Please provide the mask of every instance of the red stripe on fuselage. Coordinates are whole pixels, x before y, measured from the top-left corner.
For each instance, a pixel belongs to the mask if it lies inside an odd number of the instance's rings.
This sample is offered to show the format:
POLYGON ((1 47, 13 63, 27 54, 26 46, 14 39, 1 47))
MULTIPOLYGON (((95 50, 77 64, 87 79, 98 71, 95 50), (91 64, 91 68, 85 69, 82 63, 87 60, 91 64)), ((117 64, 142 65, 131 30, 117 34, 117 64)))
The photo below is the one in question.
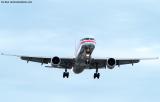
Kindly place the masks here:
POLYGON ((89 42, 95 44, 97 43, 93 40, 83 40, 83 42, 82 40, 80 44, 86 43, 89 42))

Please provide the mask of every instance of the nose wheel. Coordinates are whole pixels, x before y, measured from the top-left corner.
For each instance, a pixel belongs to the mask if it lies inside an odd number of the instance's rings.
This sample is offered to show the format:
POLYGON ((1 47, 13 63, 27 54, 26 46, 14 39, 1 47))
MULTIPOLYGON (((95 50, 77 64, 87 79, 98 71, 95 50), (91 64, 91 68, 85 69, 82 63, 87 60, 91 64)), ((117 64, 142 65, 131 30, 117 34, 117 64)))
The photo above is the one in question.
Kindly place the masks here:
POLYGON ((69 71, 68 73, 66 68, 64 73, 63 71, 63 78, 69 78, 69 71))
POLYGON ((90 60, 87 59, 85 62, 87 65, 90 64, 90 60))

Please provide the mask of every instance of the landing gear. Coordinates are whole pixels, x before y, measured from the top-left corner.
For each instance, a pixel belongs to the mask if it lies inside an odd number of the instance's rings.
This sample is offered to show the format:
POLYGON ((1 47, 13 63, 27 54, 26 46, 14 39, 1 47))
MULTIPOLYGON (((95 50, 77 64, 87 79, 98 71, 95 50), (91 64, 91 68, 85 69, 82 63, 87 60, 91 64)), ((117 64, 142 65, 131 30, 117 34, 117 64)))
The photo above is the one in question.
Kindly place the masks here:
POLYGON ((94 77, 93 75, 94 79, 98 78, 97 79, 101 78, 100 77, 100 73, 98 73, 98 65, 96 63, 96 73, 94 73, 94 77))
POLYGON ((95 78, 99 79, 100 77, 100 73, 94 73, 94 79, 97 79, 95 78))
POLYGON ((66 68, 64 73, 63 71, 63 78, 69 78, 69 71, 68 73, 66 68))
POLYGON ((85 62, 85 64, 88 64, 86 65, 90 64, 90 60, 87 59, 85 62))

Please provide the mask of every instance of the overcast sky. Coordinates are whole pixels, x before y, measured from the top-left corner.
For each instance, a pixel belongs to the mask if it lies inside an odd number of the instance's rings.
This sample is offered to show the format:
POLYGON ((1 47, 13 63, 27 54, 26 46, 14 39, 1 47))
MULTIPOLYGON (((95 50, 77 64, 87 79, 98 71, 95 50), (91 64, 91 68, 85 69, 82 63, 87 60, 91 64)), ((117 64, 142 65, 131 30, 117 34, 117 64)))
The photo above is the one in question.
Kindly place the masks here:
MULTIPOLYGON (((95 37, 97 44, 93 54, 94 57, 116 57, 120 58, 151 57, 160 57, 160 11, 159 0, 102 0, 37 0, 33 0, 33 4, 0 4, 0 52, 23 55, 46 56, 74 57, 75 45, 80 39, 88 35, 95 37)), ((99 102, 103 101, 110 102, 160 102, 160 64, 159 60, 155 61, 142 61, 140 63, 133 66, 129 65, 121 66, 120 68, 116 67, 112 70, 107 69, 99 70, 101 74, 100 80, 94 80, 93 77, 95 70, 85 70, 82 74, 76 75, 70 70, 70 79, 63 79, 62 74, 64 70, 56 69, 48 69, 37 63, 31 63, 27 64, 25 61, 21 61, 19 58, 13 57, 0 56, 0 101, 3 102, 62 102, 88 102, 99 102)))

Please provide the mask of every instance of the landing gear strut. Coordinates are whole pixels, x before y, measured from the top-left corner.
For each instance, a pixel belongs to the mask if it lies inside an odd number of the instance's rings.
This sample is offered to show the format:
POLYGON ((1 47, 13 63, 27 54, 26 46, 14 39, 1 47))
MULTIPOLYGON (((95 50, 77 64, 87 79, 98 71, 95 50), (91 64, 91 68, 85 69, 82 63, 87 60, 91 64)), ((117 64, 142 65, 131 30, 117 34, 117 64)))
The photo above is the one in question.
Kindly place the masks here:
POLYGON ((98 65, 96 63, 96 73, 94 73, 94 77, 93 75, 94 79, 98 78, 97 79, 101 78, 100 77, 100 73, 98 73, 98 65))
POLYGON ((68 73, 66 68, 64 73, 63 71, 63 78, 69 78, 69 71, 68 73))

